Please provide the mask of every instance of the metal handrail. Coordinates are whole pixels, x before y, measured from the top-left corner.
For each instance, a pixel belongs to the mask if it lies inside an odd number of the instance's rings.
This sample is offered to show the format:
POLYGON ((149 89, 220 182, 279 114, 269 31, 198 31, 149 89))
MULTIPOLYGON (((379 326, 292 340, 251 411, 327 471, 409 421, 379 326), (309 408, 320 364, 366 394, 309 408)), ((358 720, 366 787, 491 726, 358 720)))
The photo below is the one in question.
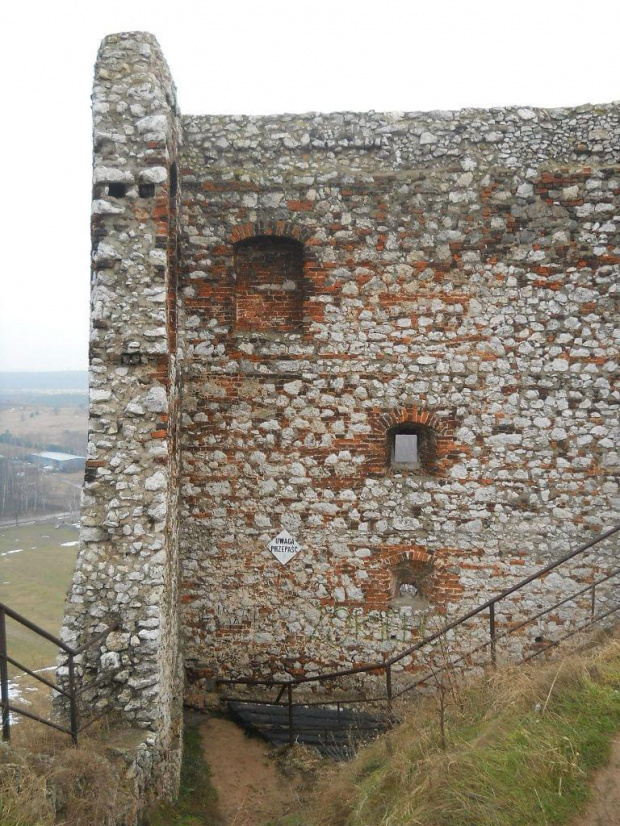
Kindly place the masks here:
MULTIPOLYGON (((494 640, 488 640, 469 650, 443 667, 436 669, 429 674, 395 693, 393 699, 405 694, 448 668, 453 668, 463 662, 471 659, 472 656, 514 633, 553 610, 589 592, 593 593, 597 586, 615 577, 620 575, 620 567, 608 574, 598 579, 585 587, 517 624, 496 635, 494 640)), ((304 706, 323 706, 341 703, 349 705, 356 704, 369 704, 386 701, 384 695, 339 698, 336 702, 333 698, 327 698, 323 700, 304 701, 304 706)), ((549 641, 548 645, 521 661, 524 662, 537 656, 545 651, 593 624, 620 610, 620 605, 601 615, 594 616, 594 602, 591 606, 591 619, 583 626, 569 633, 556 642, 549 641)), ((275 701, 254 699, 250 700, 232 696, 225 696, 221 699, 234 701, 268 705, 279 704, 285 687, 283 685, 275 701)))
MULTIPOLYGON (((385 695, 369 698, 340 699, 339 703, 370 703, 387 701, 389 712, 394 699, 429 680, 433 676, 469 658, 480 650, 491 647, 491 664, 496 665, 496 650, 497 642, 560 606, 591 591, 591 618, 583 627, 573 631, 522 661, 527 661, 595 623, 600 621, 620 610, 620 605, 599 616, 595 616, 596 586, 620 574, 620 568, 594 581, 584 588, 550 606, 500 634, 496 631, 495 607, 500 601, 520 590, 532 582, 540 579, 560 566, 597 545, 620 531, 619 524, 520 581, 401 652, 381 661, 361 664, 353 667, 307 677, 295 677, 288 679, 217 678, 216 685, 242 685, 267 688, 280 687, 276 704, 286 704, 289 708, 289 719, 293 720, 293 709, 292 694, 295 687, 305 684, 331 682, 341 677, 373 672, 385 673, 385 695), (392 666, 437 640, 485 611, 489 611, 489 639, 438 670, 432 670, 430 674, 394 694, 392 682, 392 666), (286 701, 281 700, 286 691, 286 701)), ((294 743, 294 731, 291 724, 289 735, 290 742, 294 743)), ((243 702, 254 702, 246 698, 230 698, 243 702)), ((315 705, 323 705, 331 703, 327 700, 315 705)))
POLYGON ((92 721, 79 727, 77 698, 88 689, 100 683, 100 678, 92 681, 76 690, 75 669, 75 658, 102 640, 110 633, 119 627, 119 622, 114 623, 105 630, 77 648, 73 648, 52 634, 4 604, 0 601, 0 705, 2 721, 2 739, 9 742, 11 730, 10 713, 18 714, 70 735, 77 747, 79 733, 85 729, 92 721), (68 657, 68 687, 64 688, 28 668, 8 654, 6 628, 7 617, 15 621, 34 633, 57 646, 68 657), (25 709, 10 703, 8 669, 10 663, 41 683, 66 697, 69 702, 70 727, 66 728, 53 721, 39 716, 25 709))

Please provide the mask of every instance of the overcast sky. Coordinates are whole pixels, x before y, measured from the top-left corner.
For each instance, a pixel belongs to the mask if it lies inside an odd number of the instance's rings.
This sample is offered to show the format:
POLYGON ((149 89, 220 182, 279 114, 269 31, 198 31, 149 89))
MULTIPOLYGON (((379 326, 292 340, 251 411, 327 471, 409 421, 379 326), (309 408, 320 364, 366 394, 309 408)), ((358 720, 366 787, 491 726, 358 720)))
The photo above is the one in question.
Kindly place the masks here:
POLYGON ((90 94, 93 65, 100 39, 110 32, 142 29, 157 35, 176 81, 182 113, 258 113, 318 111, 421 110, 522 104, 547 107, 620 100, 620 0, 516 0, 372 0, 135 0, 5 0, 0 11, 1 144, 3 164, 1 208, 3 239, 0 304, 0 370, 62 370, 87 368, 90 179, 91 175, 90 94))

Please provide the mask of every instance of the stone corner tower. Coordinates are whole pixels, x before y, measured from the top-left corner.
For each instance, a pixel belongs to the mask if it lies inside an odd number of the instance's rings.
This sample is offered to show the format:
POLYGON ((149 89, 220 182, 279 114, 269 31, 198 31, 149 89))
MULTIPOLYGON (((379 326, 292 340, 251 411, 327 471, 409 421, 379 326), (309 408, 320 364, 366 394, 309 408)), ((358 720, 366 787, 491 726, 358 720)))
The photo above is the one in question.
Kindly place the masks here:
POLYGON ((165 754, 180 754, 181 673, 178 650, 176 503, 178 466, 176 423, 178 386, 176 357, 177 185, 176 161, 180 132, 175 88, 158 43, 150 33, 136 32, 109 35, 102 42, 96 63, 92 102, 94 154, 92 209, 92 251, 89 434, 85 481, 83 492, 79 559, 68 599, 62 638, 75 647, 115 622, 119 628, 82 660, 81 669, 84 681, 106 672, 110 678, 84 698, 90 709, 111 706, 131 724, 146 730, 165 754))

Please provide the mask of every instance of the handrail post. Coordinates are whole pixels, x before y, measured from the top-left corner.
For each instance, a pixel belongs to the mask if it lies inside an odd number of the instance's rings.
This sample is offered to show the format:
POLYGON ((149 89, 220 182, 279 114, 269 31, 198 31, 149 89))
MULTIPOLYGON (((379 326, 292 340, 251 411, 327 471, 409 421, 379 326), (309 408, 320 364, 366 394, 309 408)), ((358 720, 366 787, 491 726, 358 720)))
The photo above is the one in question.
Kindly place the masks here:
POLYGON ((293 724, 293 705, 292 700, 293 688, 292 683, 288 683, 287 686, 288 717, 289 737, 289 745, 293 745, 295 741, 294 735, 293 724))
POLYGON ((592 619, 595 615, 595 610, 596 588, 596 584, 594 583, 592 584, 591 593, 591 617, 592 619))
POLYGON ((10 740, 10 722, 8 672, 6 624, 6 617, 4 605, 0 605, 0 693, 2 709, 2 738, 5 742, 10 740))
POLYGON ((491 660, 493 667, 496 667, 496 635, 495 612, 495 602, 491 602, 489 606, 489 629, 491 644, 491 660))
POLYGON ((78 746, 78 725, 77 702, 75 687, 75 674, 74 655, 71 651, 68 656, 69 699, 70 723, 71 735, 75 745, 78 746))
POLYGON ((392 701, 393 697, 392 680, 392 675, 391 664, 386 665, 386 691, 387 699, 388 713, 391 714, 392 712, 392 701))

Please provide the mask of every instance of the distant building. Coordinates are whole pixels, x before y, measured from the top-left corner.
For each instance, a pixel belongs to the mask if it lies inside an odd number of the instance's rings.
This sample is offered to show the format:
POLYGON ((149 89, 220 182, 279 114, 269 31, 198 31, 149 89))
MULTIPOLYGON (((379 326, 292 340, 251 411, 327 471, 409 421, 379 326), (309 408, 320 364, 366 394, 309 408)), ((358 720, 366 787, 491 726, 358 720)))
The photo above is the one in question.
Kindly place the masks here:
POLYGON ((32 454, 28 457, 29 461, 46 466, 51 466, 55 471, 66 472, 83 471, 85 467, 85 461, 87 457, 58 452, 43 452, 32 454))

